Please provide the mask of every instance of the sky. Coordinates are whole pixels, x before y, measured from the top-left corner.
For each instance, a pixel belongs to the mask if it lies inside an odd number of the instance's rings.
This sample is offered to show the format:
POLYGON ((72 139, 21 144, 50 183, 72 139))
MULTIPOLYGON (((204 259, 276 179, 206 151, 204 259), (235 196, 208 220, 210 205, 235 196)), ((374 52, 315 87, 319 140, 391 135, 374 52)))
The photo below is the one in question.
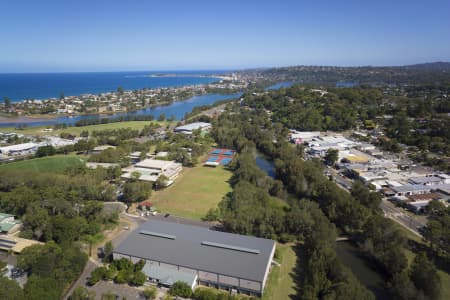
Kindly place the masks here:
POLYGON ((347 66, 370 65, 402 65, 438 61, 450 61, 450 0, 328 0, 295 0, 241 0, 209 1, 199 0, 78 0, 74 1, 30 0, 0 0, 0 73, 15 72, 57 72, 141 70, 193 70, 234 69, 298 65, 332 65, 347 66))

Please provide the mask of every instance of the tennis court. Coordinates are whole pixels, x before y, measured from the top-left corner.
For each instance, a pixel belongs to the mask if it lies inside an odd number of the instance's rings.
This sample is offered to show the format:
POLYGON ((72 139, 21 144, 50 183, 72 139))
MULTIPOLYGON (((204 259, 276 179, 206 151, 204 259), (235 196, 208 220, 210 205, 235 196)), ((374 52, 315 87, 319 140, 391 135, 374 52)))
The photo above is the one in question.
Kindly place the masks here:
POLYGON ((210 151, 205 163, 216 163, 224 166, 229 164, 232 160, 235 153, 235 151, 230 149, 223 149, 217 148, 210 151))

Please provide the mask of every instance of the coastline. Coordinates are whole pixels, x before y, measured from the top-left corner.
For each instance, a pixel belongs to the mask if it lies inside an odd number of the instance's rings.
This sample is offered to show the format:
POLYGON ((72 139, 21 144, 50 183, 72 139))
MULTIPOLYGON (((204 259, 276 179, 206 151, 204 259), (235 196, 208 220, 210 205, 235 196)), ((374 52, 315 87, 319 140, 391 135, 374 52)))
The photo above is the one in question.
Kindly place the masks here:
POLYGON ((186 101, 191 98, 197 96, 209 94, 210 93, 195 93, 188 97, 171 102, 167 102, 169 101, 154 104, 139 108, 127 111, 120 111, 105 113, 100 113, 96 112, 90 113, 62 114, 54 114, 50 115, 42 114, 29 115, 19 116, 4 116, 6 115, 0 116, 0 124, 11 123, 11 122, 20 123, 29 123, 57 119, 61 117, 67 117, 90 116, 103 116, 107 117, 119 113, 132 113, 144 109, 149 109, 161 106, 167 106, 173 103, 186 101))

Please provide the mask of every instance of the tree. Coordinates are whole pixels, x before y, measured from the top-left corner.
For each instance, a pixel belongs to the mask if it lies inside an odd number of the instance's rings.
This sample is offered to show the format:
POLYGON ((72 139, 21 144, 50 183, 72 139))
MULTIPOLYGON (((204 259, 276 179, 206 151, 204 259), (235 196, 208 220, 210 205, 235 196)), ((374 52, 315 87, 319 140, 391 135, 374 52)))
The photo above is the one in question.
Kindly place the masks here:
POLYGON ((89 132, 87 130, 83 130, 80 134, 80 137, 87 137, 85 138, 89 137, 89 132))
POLYGON ((39 147, 37 151, 36 152, 35 156, 38 157, 51 156, 56 154, 56 150, 53 146, 49 145, 47 146, 45 146, 39 147))
POLYGON ((351 191, 351 195, 362 204, 365 206, 370 208, 374 210, 378 210, 381 202, 382 198, 381 194, 377 192, 371 192, 361 181, 357 180, 353 183, 351 191))
POLYGON ((130 282, 132 278, 131 277, 131 271, 124 269, 119 271, 114 279, 114 282, 118 284, 121 284, 130 282))
POLYGON ((122 86, 120 86, 117 88, 117 92, 119 95, 123 95, 124 94, 124 90, 122 86))
POLYGON ((11 101, 9 97, 5 97, 4 96, 3 101, 5 108, 10 108, 11 104, 11 101))
POLYGON ((92 286, 93 285, 94 285, 105 278, 107 272, 107 268, 105 267, 97 267, 92 271, 90 276, 88 280, 88 284, 92 286))
POLYGON ((170 294, 174 296, 179 296, 184 298, 188 298, 192 296, 192 290, 190 286, 186 283, 181 281, 178 281, 174 283, 170 289, 170 294))
POLYGON ((95 295, 96 295, 95 291, 88 290, 88 289, 82 286, 77 286, 70 297, 69 296, 69 300, 95 300, 95 295))
POLYGON ((106 242, 106 243, 104 247, 104 256, 103 261, 106 262, 111 262, 112 258, 113 250, 113 245, 111 241, 106 242))
POLYGON ((166 117, 164 113, 161 113, 158 118, 158 121, 162 121, 161 122, 166 120, 166 117))
POLYGON ((169 180, 168 177, 162 174, 163 175, 160 175, 157 179, 155 183, 155 187, 157 190, 163 187, 167 186, 168 180, 169 180))
POLYGON ((146 261, 142 259, 141 259, 135 264, 134 268, 135 272, 139 271, 143 271, 142 270, 144 267, 146 263, 146 261))
POLYGON ((124 184, 123 193, 123 197, 126 202, 140 202, 148 198, 151 194, 151 185, 148 183, 143 181, 139 181, 133 182, 134 181, 129 181, 124 184))
POLYGON ((439 299, 441 295, 441 283, 439 275, 435 266, 431 263, 423 252, 416 255, 416 256, 411 266, 410 275, 412 281, 417 288, 418 289, 423 291, 423 293, 431 299, 439 299))
POLYGON ((146 282, 147 278, 147 277, 142 271, 139 271, 135 272, 132 278, 130 283, 136 286, 141 286, 146 282))
POLYGON ((24 297, 24 293, 20 286, 19 285, 15 280, 11 280, 5 277, 1 276, 0 277, 0 299, 7 300, 20 300, 25 299, 24 297))
POLYGON ((326 164, 332 166, 337 162, 339 153, 339 150, 331 148, 329 148, 326 153, 325 157, 324 158, 326 164))
POLYGON ((217 300, 217 296, 215 292, 213 290, 205 288, 197 288, 194 293, 193 298, 196 300, 217 300))
POLYGON ((148 300, 152 300, 156 298, 157 294, 157 288, 154 286, 147 286, 143 292, 144 297, 148 300))
POLYGON ((403 271, 399 273, 396 273, 388 284, 388 288, 389 292, 393 299, 400 300, 408 300, 417 299, 419 293, 414 285, 410 279, 407 271, 403 271))
POLYGON ((49 300, 59 300, 61 296, 63 287, 61 285, 59 281, 54 278, 48 277, 43 277, 32 274, 28 279, 25 285, 24 290, 26 299, 35 300, 40 300, 44 299, 49 300))

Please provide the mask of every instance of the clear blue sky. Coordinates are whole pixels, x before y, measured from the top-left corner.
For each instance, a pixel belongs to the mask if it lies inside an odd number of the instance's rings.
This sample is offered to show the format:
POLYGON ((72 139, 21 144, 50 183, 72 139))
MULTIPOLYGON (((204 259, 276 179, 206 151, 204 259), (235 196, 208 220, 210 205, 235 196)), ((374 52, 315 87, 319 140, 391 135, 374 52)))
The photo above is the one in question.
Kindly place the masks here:
POLYGON ((71 1, 29 0, 0 0, 0 72, 102 71, 119 70, 233 69, 238 68, 297 65, 397 65, 436 61, 450 61, 450 0, 444 0, 309 0, 305 1, 233 0, 178 0, 75 0, 71 1))

